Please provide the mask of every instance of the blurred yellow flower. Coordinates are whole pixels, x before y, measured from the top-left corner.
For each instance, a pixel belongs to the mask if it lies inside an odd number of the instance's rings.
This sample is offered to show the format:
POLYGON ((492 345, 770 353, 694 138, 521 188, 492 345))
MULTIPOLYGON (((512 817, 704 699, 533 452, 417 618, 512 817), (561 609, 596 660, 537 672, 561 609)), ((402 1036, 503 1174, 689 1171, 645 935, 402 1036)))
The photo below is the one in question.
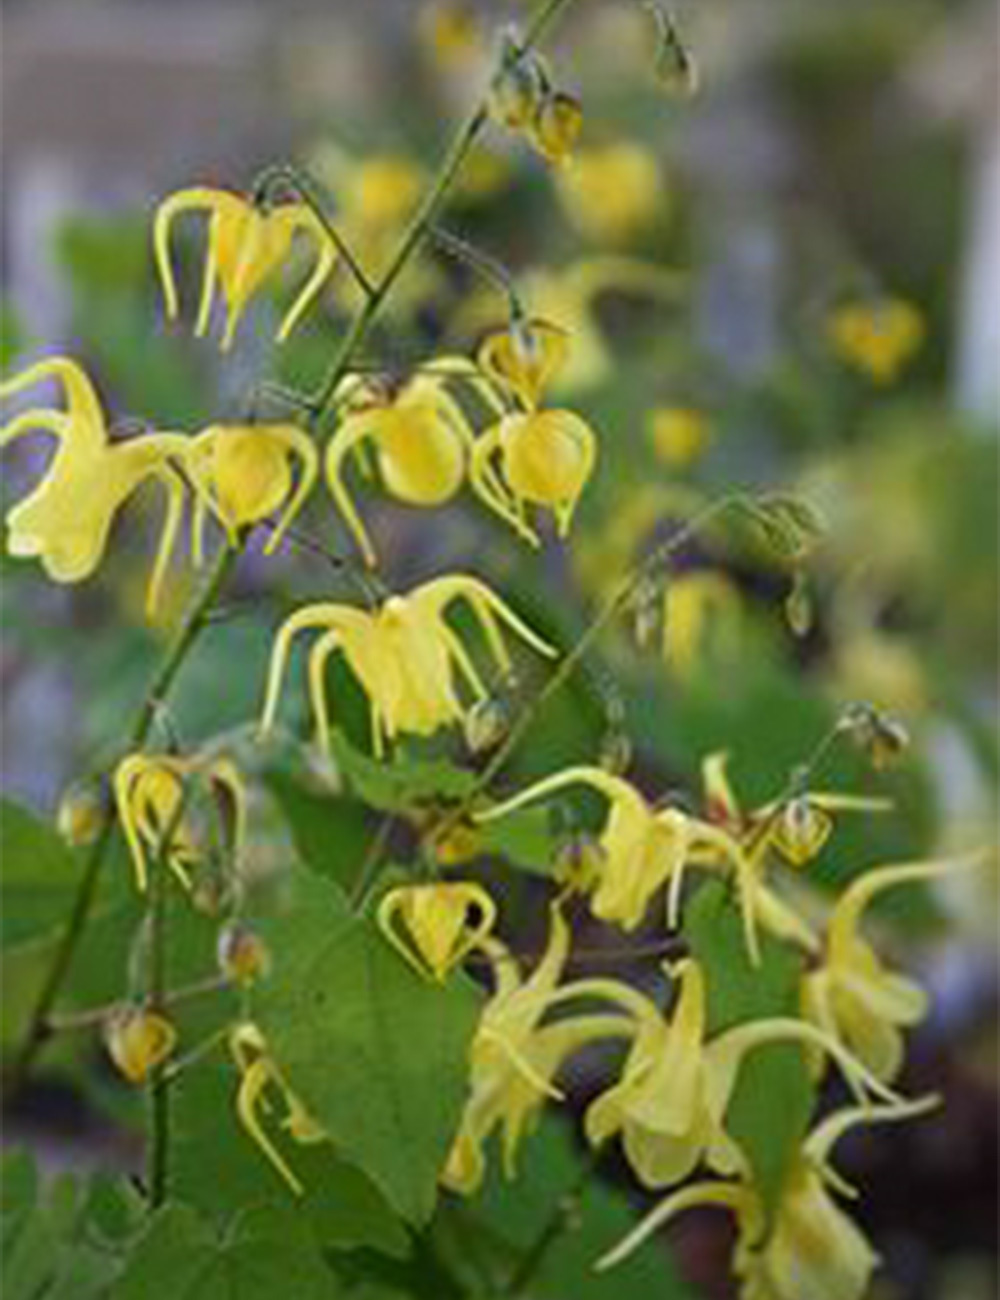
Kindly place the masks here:
POLYGON ((688 468, 702 456, 708 445, 711 437, 710 423, 703 412, 691 408, 673 407, 651 409, 647 418, 647 427, 649 439, 656 457, 668 468, 683 470, 688 468))
POLYGON ((567 216, 586 238, 603 245, 626 243, 666 214, 666 196, 657 159, 650 149, 636 142, 623 140, 578 150, 568 165, 557 172, 557 191, 567 216))
POLYGON ((139 1085, 145 1082, 152 1071, 170 1056, 177 1044, 177 1031, 171 1022, 163 1015, 138 1005, 118 1006, 110 1012, 103 1023, 103 1038, 109 1054, 121 1074, 133 1084, 139 1085))
POLYGON ((572 154, 583 125, 583 115, 581 103, 573 96, 560 92, 549 93, 544 95, 527 130, 528 137, 535 148, 549 163, 565 164, 572 154))
POLYGON ((872 382, 881 385, 892 383, 922 344, 926 331, 923 318, 917 306, 896 297, 845 303, 832 312, 828 321, 828 334, 831 347, 844 362, 865 373, 872 382))
POLYGON ((277 335, 279 343, 285 340, 317 295, 336 264, 339 253, 314 212, 307 205, 287 202, 265 211, 239 195, 226 191, 199 187, 179 191, 162 202, 157 209, 154 226, 154 244, 157 264, 162 283, 168 320, 177 318, 179 305, 170 252, 170 232, 175 219, 189 212, 205 212, 210 218, 200 306, 195 329, 196 336, 203 337, 208 328, 212 302, 217 281, 226 302, 227 318, 220 346, 226 351, 231 345, 240 319, 249 301, 267 279, 290 255, 296 233, 306 234, 316 247, 316 266, 280 325, 277 335))
POLYGON ((0 430, 0 448, 25 435, 40 431, 55 437, 56 451, 38 486, 7 514, 7 549, 13 556, 38 557, 49 576, 59 583, 74 583, 92 575, 102 559, 113 520, 124 503, 147 479, 165 488, 167 509, 149 584, 146 609, 155 608, 182 518, 185 492, 184 481, 170 465, 171 457, 182 457, 189 440, 177 434, 145 434, 123 443, 111 444, 99 398, 83 369, 69 358, 53 357, 39 362, 15 378, 0 383, 0 398, 8 397, 49 378, 57 379, 65 391, 66 409, 34 408, 20 414, 0 430))
POLYGON ((695 570, 668 577, 663 596, 663 658, 671 674, 685 681, 705 672, 708 665, 735 664, 742 646, 744 617, 742 597, 736 584, 722 571, 695 570))
POLYGON ((278 1093, 286 1112, 278 1125, 298 1144, 314 1144, 328 1141, 328 1134, 312 1117, 301 1101, 288 1087, 269 1053, 263 1036, 254 1024, 245 1022, 235 1027, 230 1034, 230 1048, 241 1077, 236 1102, 237 1114, 244 1128, 294 1193, 300 1196, 304 1194, 304 1187, 263 1127, 259 1114, 268 1115, 272 1109, 265 1093, 271 1088, 278 1093))
POLYGON ((327 661, 335 651, 341 651, 369 697, 373 748, 377 758, 384 754, 384 743, 404 732, 425 736, 452 722, 463 722, 467 712, 456 691, 456 668, 477 702, 489 694, 457 633, 445 622, 446 609, 458 600, 468 600, 501 674, 509 674, 512 664, 499 627, 503 622, 542 655, 553 656, 556 652, 521 621, 487 585, 469 576, 455 575, 432 580, 404 596, 391 596, 374 613, 334 603, 312 604, 294 613, 279 629, 272 651, 261 728, 264 735, 273 727, 284 670, 293 640, 301 630, 326 629, 311 651, 309 662, 309 689, 317 730, 317 744, 329 752, 329 721, 324 678, 327 661))
POLYGON ((451 971, 490 934, 496 919, 496 905, 483 887, 471 881, 449 881, 402 886, 389 890, 378 905, 377 919, 382 932, 407 963, 423 977, 443 982, 451 971))
POLYGON ((481 24, 473 7, 458 0, 433 0, 421 4, 418 22, 419 36, 430 57, 444 70, 461 69, 477 63, 485 53, 485 42, 481 24))

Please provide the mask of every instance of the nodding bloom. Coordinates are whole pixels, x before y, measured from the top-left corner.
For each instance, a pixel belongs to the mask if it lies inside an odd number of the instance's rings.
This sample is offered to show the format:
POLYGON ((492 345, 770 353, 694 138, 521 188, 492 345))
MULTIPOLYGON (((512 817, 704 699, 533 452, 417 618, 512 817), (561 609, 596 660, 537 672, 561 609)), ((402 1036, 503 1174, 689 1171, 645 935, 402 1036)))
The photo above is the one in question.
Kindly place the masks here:
POLYGON ((653 1189, 683 1180, 703 1160, 717 1173, 743 1175, 747 1169, 745 1157, 723 1125, 745 1056, 762 1045, 789 1041, 803 1043, 836 1059, 859 1099, 864 1101, 866 1085, 887 1100, 895 1097, 836 1041, 807 1022, 791 1018, 770 1018, 743 1023, 708 1039, 705 977, 697 962, 685 959, 672 968, 680 988, 672 1016, 665 1020, 651 1003, 641 1017, 619 1081, 596 1099, 586 1111, 585 1124, 588 1139, 594 1147, 621 1133, 625 1153, 639 1180, 653 1189))
POLYGON ((903 1030, 919 1023, 928 1012, 928 996, 920 985, 887 967, 858 929, 867 905, 883 891, 901 884, 933 879, 960 866, 975 864, 976 859, 894 865, 872 870, 853 881, 838 898, 827 925, 825 962, 804 977, 802 989, 802 1013, 819 1028, 843 1042, 878 1077, 889 1082, 898 1075, 904 1056, 903 1030))
POLYGON ((511 954, 500 941, 487 938, 481 944, 493 967, 494 993, 485 1007, 471 1050, 470 1093, 457 1135, 440 1180, 448 1189, 470 1195, 480 1186, 485 1172, 484 1144, 497 1125, 503 1127, 502 1156, 505 1175, 513 1177, 520 1140, 530 1132, 546 1100, 563 1097, 553 1081, 564 1061, 577 1049, 597 1039, 630 1036, 643 996, 626 985, 610 979, 586 979, 558 987, 569 950, 571 932, 557 904, 550 911, 550 931, 546 950, 529 978, 523 979, 511 954), (543 1024, 549 1010, 578 999, 610 1001, 615 1011, 577 1013, 543 1024))
POLYGON ((474 437, 462 410, 446 388, 447 374, 417 374, 395 390, 348 376, 353 391, 351 408, 338 426, 325 452, 325 473, 331 493, 369 567, 376 564, 375 550, 342 479, 345 458, 352 454, 367 468, 363 453, 370 447, 383 484, 388 493, 411 506, 432 507, 450 500, 460 489, 466 477, 474 437))
POLYGON ((882 298, 869 301, 848 302, 836 308, 830 315, 827 328, 830 345, 843 361, 865 374, 874 384, 885 385, 892 383, 922 344, 926 332, 923 319, 918 309, 906 300, 895 298, 882 298))
POLYGON ((195 328, 195 336, 202 337, 207 331, 216 283, 220 284, 228 313, 221 346, 224 351, 231 346, 238 323, 251 297, 259 290, 265 280, 289 257, 296 233, 306 234, 316 247, 316 266, 280 325, 277 342, 284 341, 313 301, 337 263, 337 249, 314 212, 304 203, 283 203, 266 211, 239 195, 227 191, 198 187, 175 192, 158 206, 154 226, 154 243, 156 260, 163 287, 168 319, 177 319, 179 305, 169 245, 172 223, 183 214, 200 211, 210 217, 200 305, 195 328))
POLYGON ((309 691, 317 728, 317 742, 323 751, 329 753, 329 719, 324 678, 327 661, 334 652, 341 651, 369 698, 374 753, 381 758, 386 740, 391 741, 400 733, 428 735, 453 722, 463 723, 468 711, 457 690, 456 670, 477 703, 490 695, 464 645, 444 616, 458 599, 467 601, 479 624, 500 673, 508 676, 513 666, 501 632, 504 623, 535 650, 551 658, 557 652, 530 629, 486 584, 465 575, 450 575, 428 582, 404 596, 393 595, 372 613, 347 605, 324 603, 305 606, 286 620, 277 634, 272 651, 260 731, 264 735, 273 727, 284 671, 293 640, 301 630, 323 630, 309 657, 309 691))
POLYGON ((148 857, 161 857, 186 890, 191 888, 190 870, 205 856, 205 848, 195 822, 188 814, 189 782, 202 780, 219 805, 224 836, 232 856, 237 859, 245 838, 246 799, 242 779, 233 763, 226 758, 182 757, 171 755, 134 753, 121 760, 114 773, 113 789, 119 822, 132 858, 138 890, 145 892, 148 881, 148 857))
POLYGON ((537 546, 540 539, 526 518, 526 503, 552 509, 560 537, 567 534, 579 499, 592 473, 597 456, 597 439, 592 429, 574 411, 537 408, 543 388, 556 373, 566 357, 567 343, 564 332, 542 321, 515 322, 508 330, 496 332, 486 337, 478 355, 480 368, 501 390, 518 401, 523 409, 504 414, 475 441, 470 472, 472 486, 489 507, 508 521, 527 540, 537 546))
POLYGON ((423 977, 443 983, 450 972, 490 934, 496 919, 496 905, 486 890, 475 882, 455 881, 401 886, 388 891, 380 902, 377 917, 382 932, 407 963, 423 977))
POLYGON ((92 575, 102 559, 113 520, 124 502, 147 480, 158 484, 165 490, 166 506, 161 537, 148 588, 147 609, 154 610, 182 519, 185 491, 184 479, 169 464, 172 457, 182 456, 188 439, 176 434, 146 434, 122 443, 111 444, 101 403, 85 371, 69 358, 55 357, 43 360, 11 380, 0 383, 0 398, 6 398, 51 377, 59 381, 65 393, 65 409, 33 408, 20 414, 0 430, 0 448, 33 431, 47 433, 57 441, 55 453, 39 484, 7 514, 7 549, 13 556, 38 557, 49 576, 59 583, 75 583, 92 575))
POLYGON ((559 91, 544 93, 525 134, 536 150, 551 164, 564 164, 569 160, 579 137, 583 124, 583 113, 581 104, 574 96, 559 91))
POLYGON ((786 1179, 770 1229, 760 1197, 753 1185, 732 1181, 707 1181, 691 1184, 668 1196, 631 1232, 596 1263, 599 1270, 610 1269, 628 1257, 653 1234, 682 1211, 702 1205, 716 1205, 731 1210, 736 1218, 738 1237, 733 1269, 741 1281, 741 1300, 863 1300, 879 1257, 861 1232, 831 1196, 831 1191, 853 1196, 855 1192, 830 1166, 830 1151, 841 1136, 856 1125, 913 1119, 937 1105, 937 1097, 884 1106, 849 1108, 829 1115, 805 1138, 786 1179))
POLYGON ((567 216, 585 237, 603 246, 626 243, 667 212, 666 197, 657 158, 650 149, 634 141, 620 140, 606 144, 577 150, 570 165, 558 171, 556 185, 558 194, 567 216))
POLYGON ((305 501, 319 473, 319 455, 313 442, 299 427, 287 424, 263 424, 255 425, 214 425, 187 441, 182 462, 195 490, 195 511, 193 529, 193 547, 196 564, 202 560, 203 532, 206 511, 211 511, 225 529, 231 544, 236 545, 240 529, 261 521, 281 509, 281 517, 265 547, 265 555, 273 552, 305 501), (297 482, 294 466, 298 460, 297 482))
POLYGON ((113 1009, 106 1018, 103 1025, 104 1042, 116 1067, 132 1083, 138 1085, 144 1083, 152 1071, 170 1056, 176 1046, 177 1034, 175 1027, 165 1016, 139 1005, 123 1005, 113 1009))
POLYGON ((593 868, 594 884, 589 906, 595 916, 632 931, 642 923, 652 895, 668 882, 668 922, 676 927, 685 865, 727 865, 735 871, 740 890, 747 944, 751 954, 756 954, 753 872, 737 841, 723 829, 692 817, 675 808, 654 809, 630 783, 598 767, 574 766, 544 779, 502 803, 476 815, 478 820, 492 820, 535 800, 576 784, 591 787, 609 801, 608 816, 598 841, 602 853, 593 868))
POLYGON ((217 965, 222 975, 235 984, 248 987, 269 972, 271 965, 270 953, 263 941, 251 928, 238 921, 230 921, 221 928, 217 937, 216 950, 217 965))
POLYGON ((237 1114, 244 1128, 294 1193, 299 1196, 304 1194, 304 1187, 264 1128, 260 1116, 270 1114, 273 1105, 267 1095, 270 1090, 277 1093, 286 1111, 277 1126, 299 1144, 314 1144, 329 1141, 328 1133, 312 1117, 302 1102, 287 1085, 269 1053, 264 1037, 254 1023, 241 1023, 232 1030, 229 1039, 230 1049, 241 1077, 236 1100, 237 1114))

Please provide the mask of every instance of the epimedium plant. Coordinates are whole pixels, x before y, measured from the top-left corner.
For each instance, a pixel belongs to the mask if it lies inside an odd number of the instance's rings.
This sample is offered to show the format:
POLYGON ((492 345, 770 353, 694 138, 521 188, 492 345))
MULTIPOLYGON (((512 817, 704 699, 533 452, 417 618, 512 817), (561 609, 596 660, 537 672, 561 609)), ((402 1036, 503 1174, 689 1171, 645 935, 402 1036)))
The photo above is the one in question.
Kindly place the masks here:
MULTIPOLYGON (((377 277, 366 271, 313 178, 289 164, 266 170, 248 195, 192 187, 163 201, 154 220, 154 249, 169 318, 187 317, 170 256, 174 223, 192 212, 208 218, 196 336, 205 336, 220 298, 226 350, 252 300, 302 242, 315 260, 277 335, 283 341, 341 268, 360 303, 317 391, 271 390, 284 417, 115 439, 88 373, 70 358, 48 357, 0 384, 5 398, 57 380, 63 404, 21 411, 0 432, 0 446, 41 430, 57 442, 48 470, 7 516, 9 553, 39 560, 54 582, 78 583, 99 568, 117 512, 144 483, 163 488, 164 514, 146 605, 158 610, 188 509, 193 567, 207 569, 106 772, 69 792, 54 828, 13 803, 4 808, 4 942, 29 946, 30 1005, 8 1041, 7 1095, 26 1087, 43 1052, 65 1034, 98 1030, 117 1071, 146 1097, 145 1172, 140 1180, 64 1180, 46 1188, 23 1153, 8 1158, 4 1181, 4 1283, 13 1297, 208 1295, 372 1298, 692 1294, 647 1238, 676 1214, 699 1203, 728 1208, 737 1223, 732 1269, 749 1300, 860 1300, 878 1257, 837 1199, 851 1190, 829 1161, 834 1143, 854 1125, 917 1118, 936 1103, 897 1092, 907 1030, 927 1012, 923 990, 884 961, 861 928, 868 903, 884 890, 934 877, 955 863, 910 861, 863 872, 833 900, 803 911, 782 880, 814 862, 842 816, 891 816, 884 798, 814 787, 832 750, 854 741, 881 767, 906 745, 900 725, 868 704, 846 707, 767 801, 746 809, 730 782, 724 753, 706 754, 699 803, 648 793, 634 778, 616 690, 606 691, 611 745, 512 789, 508 766, 610 625, 666 609, 672 647, 694 642, 712 592, 676 597, 672 562, 693 536, 741 517, 789 568, 792 629, 809 626, 807 563, 823 527, 808 503, 786 494, 729 495, 707 505, 625 572, 572 645, 555 644, 506 596, 472 572, 435 575, 404 592, 388 586, 346 475, 361 470, 370 491, 429 511, 468 488, 517 541, 537 552, 552 533, 572 547, 575 510, 602 457, 615 455, 581 414, 544 400, 568 355, 565 332, 526 310, 505 268, 437 226, 441 212, 478 138, 490 126, 519 134, 555 168, 571 157, 583 112, 537 49, 571 0, 545 0, 523 31, 504 33, 490 81, 377 277), (190 749, 170 726, 168 700, 256 530, 272 555, 283 543, 317 548, 352 590, 293 609, 275 633, 260 715, 190 749), (504 289, 510 314, 473 355, 437 355, 400 380, 373 371, 361 351, 410 262, 431 241, 504 289), (655 926, 667 998, 618 973, 572 975, 585 917, 618 934, 623 964, 641 948, 626 936, 655 926), (586 1107, 576 1147, 554 1116, 566 1106, 565 1067, 596 1047, 615 1067, 586 1107), (304 745, 281 728, 281 700, 292 646, 308 633, 307 692, 316 734, 304 745), (302 536, 294 521, 324 484, 360 555, 336 555, 302 536), (530 952, 510 934, 503 874, 528 873, 542 941, 530 952), (62 1006, 77 960, 88 945, 102 953, 107 993, 82 1009, 62 1006), (639 1223, 595 1167, 612 1146, 655 1205, 639 1223), (292 837, 275 871, 260 868, 259 792, 266 791, 292 837), (346 687, 364 700, 368 747, 342 725, 346 687), (461 732, 466 762, 426 748, 447 729, 461 732), (840 1076, 851 1104, 827 1111, 825 1081, 840 1076), (222 538, 207 562, 209 528, 222 538)), ((673 92, 694 89, 694 64, 671 19, 654 9, 658 67, 673 92)))

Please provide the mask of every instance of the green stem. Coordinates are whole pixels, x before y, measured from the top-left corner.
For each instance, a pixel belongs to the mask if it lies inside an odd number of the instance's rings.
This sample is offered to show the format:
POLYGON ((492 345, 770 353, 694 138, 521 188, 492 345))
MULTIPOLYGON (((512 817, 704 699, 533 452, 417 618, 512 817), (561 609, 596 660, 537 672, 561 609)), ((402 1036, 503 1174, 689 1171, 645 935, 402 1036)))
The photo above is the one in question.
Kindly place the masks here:
MULTIPOLYGON (((150 1207, 154 1211, 166 1200, 167 1187, 169 1138, 169 1093, 166 1080, 164 1063, 160 1062, 151 1072, 149 1083, 149 1103, 150 1119, 147 1143, 147 1185, 150 1207)), ((151 874, 148 918, 149 928, 149 977, 147 1002, 152 1013, 163 1014, 166 1003, 166 915, 167 901, 166 858, 169 850, 167 839, 151 874)))
MULTIPOLYGON (((115 824, 113 813, 109 810, 84 864, 83 872, 65 929, 33 1008, 23 1038, 4 1080, 4 1092, 12 1097, 23 1084, 39 1051, 50 1036, 49 1017, 91 912, 102 867, 112 840, 115 824)), ((128 735, 125 749, 134 751, 144 743, 156 716, 187 656, 208 619, 208 615, 239 553, 228 545, 220 551, 205 584, 178 630, 153 678, 128 735)))
POLYGON ((571 1225, 578 1208, 580 1195, 596 1169, 599 1153, 595 1153, 589 1159, 584 1159, 572 1184, 556 1202, 535 1239, 529 1246, 500 1293, 503 1296, 515 1298, 525 1295, 527 1286, 536 1275, 551 1247, 571 1225))

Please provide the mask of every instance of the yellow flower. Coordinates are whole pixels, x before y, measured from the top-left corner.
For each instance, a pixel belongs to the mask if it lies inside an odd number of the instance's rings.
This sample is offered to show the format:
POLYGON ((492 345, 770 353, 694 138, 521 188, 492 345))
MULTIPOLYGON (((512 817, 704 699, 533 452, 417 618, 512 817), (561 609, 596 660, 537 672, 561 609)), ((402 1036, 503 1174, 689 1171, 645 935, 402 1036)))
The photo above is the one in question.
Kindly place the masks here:
POLYGON ((476 440, 472 456, 469 479, 478 495, 534 546, 540 541, 525 517, 525 502, 553 509, 560 537, 567 534, 580 496, 593 471, 598 445, 593 431, 581 417, 568 410, 537 409, 542 392, 564 363, 568 344, 564 332, 542 320, 515 321, 508 329, 491 332, 482 343, 477 361, 484 374, 504 392, 521 403, 525 410, 504 414, 476 440))
POLYGON ((152 1070, 168 1058, 176 1046, 177 1034, 173 1024, 163 1015, 136 1005, 124 1005, 114 1009, 105 1020, 102 1033, 108 1052, 119 1071, 132 1083, 138 1085, 144 1083, 152 1070))
POLYGON ((830 1189, 853 1196, 854 1192, 829 1164, 830 1149, 843 1134, 859 1124, 906 1120, 921 1115, 937 1104, 935 1096, 886 1106, 852 1108, 836 1112, 820 1123, 805 1140, 786 1179, 774 1220, 768 1232, 763 1207, 754 1187, 736 1182, 703 1182, 689 1185, 667 1197, 632 1232, 597 1262, 599 1271, 618 1265, 677 1214, 700 1205, 718 1205, 734 1211, 739 1234, 734 1259, 734 1271, 741 1280, 741 1300, 863 1300, 879 1258, 861 1232, 831 1197, 830 1189))
POLYGON ((49 576, 59 583, 73 583, 89 577, 100 564, 116 512, 146 479, 164 487, 167 506, 159 545, 148 588, 147 609, 154 610, 181 521, 185 491, 183 479, 169 465, 170 458, 183 455, 187 439, 175 434, 144 435, 124 443, 110 444, 100 400, 84 371, 70 359, 55 357, 42 360, 17 377, 0 384, 0 398, 8 397, 50 377, 59 380, 65 392, 66 409, 34 408, 19 415, 0 430, 0 448, 31 432, 42 431, 54 437, 57 444, 51 463, 36 488, 7 514, 9 554, 39 558, 49 576))
POLYGON ((388 891, 380 902, 377 917, 382 932, 407 963, 421 975, 443 983, 452 969, 477 948, 491 931, 496 919, 496 905, 486 890, 474 882, 456 881, 402 886, 388 891))
POLYGON ((148 880, 147 854, 163 858, 185 889, 190 889, 190 870, 204 855, 196 828, 187 813, 188 781, 197 777, 205 781, 223 812, 224 831, 234 858, 238 857, 245 839, 245 796, 242 778, 230 760, 135 753, 122 758, 113 775, 113 789, 119 822, 133 861, 138 890, 145 892, 148 880))
POLYGON ((76 782, 65 792, 58 805, 56 823, 60 836, 72 847, 86 846, 94 842, 103 828, 107 814, 107 802, 101 781, 93 778, 76 782))
POLYGON ((656 157, 647 147, 635 142, 623 140, 579 150, 568 165, 557 173, 557 190, 567 215, 585 237, 603 245, 627 242, 665 212, 665 194, 656 157))
POLYGON ((926 862, 889 866, 870 871, 853 881, 839 897, 828 922, 825 964, 805 976, 802 991, 802 1013, 825 1032, 844 1042, 878 1078, 890 1081, 898 1075, 904 1056, 903 1029, 918 1024, 928 1012, 928 995, 918 984, 885 966, 869 942, 858 932, 862 914, 873 898, 886 889, 905 883, 933 879, 962 865, 973 865, 978 859, 926 862))
POLYGON ((738 656, 742 640, 743 606, 738 588, 724 573, 701 570, 679 574, 668 579, 664 590, 663 637, 663 657, 669 671, 685 682, 705 671, 708 664, 733 664, 738 656))
POLYGON ((686 469, 699 459, 708 444, 711 434, 708 420, 702 412, 695 409, 676 407, 654 409, 649 413, 648 422, 649 438, 658 459, 665 465, 673 469, 686 469))
POLYGON ((746 1159, 723 1125, 744 1057, 760 1046, 777 1042, 797 1041, 834 1057, 861 1101, 865 1096, 865 1085, 891 1099, 892 1095, 833 1039, 806 1022, 791 1018, 772 1018, 743 1023, 707 1041, 705 976, 695 960, 684 960, 672 970, 681 983, 672 1019, 665 1021, 651 1004, 643 1016, 619 1081, 590 1105, 584 1120, 588 1139, 596 1147, 621 1132, 626 1156, 642 1184, 654 1189, 684 1179, 703 1159, 719 1174, 746 1173, 746 1159))
POLYGON ((265 211, 235 193, 201 187, 182 190, 168 197, 158 206, 154 226, 154 242, 157 265, 163 286, 168 319, 174 320, 180 311, 169 247, 171 227, 177 217, 188 212, 205 212, 210 218, 201 299, 195 330, 199 338, 206 334, 217 280, 226 302, 227 319, 221 343, 224 351, 230 347, 240 319, 251 297, 258 291, 264 282, 290 255, 296 233, 307 234, 316 247, 316 264, 279 328, 277 338, 280 343, 287 338, 331 274, 337 260, 337 250, 312 209, 301 203, 285 203, 265 211))
POLYGON ((270 1086, 278 1093, 286 1111, 278 1126, 299 1144, 314 1144, 328 1141, 328 1134, 312 1117, 299 1099, 287 1086, 277 1066, 269 1054, 265 1040, 253 1023, 244 1023, 235 1027, 230 1035, 230 1047, 241 1077, 236 1103, 237 1114, 247 1132, 295 1194, 303 1195, 304 1187, 266 1132, 258 1113, 269 1114, 271 1106, 266 1095, 270 1086))
POLYGON ((599 1038, 631 1035, 632 1018, 618 1013, 578 1013, 544 1026, 542 1020, 550 1009, 570 1000, 604 998, 629 1012, 645 999, 626 985, 608 979, 582 980, 557 988, 569 949, 570 931, 557 905, 551 906, 550 934, 545 952, 529 979, 523 980, 511 955, 499 941, 486 939, 482 945, 493 965, 495 990, 484 1011, 473 1042, 471 1057, 470 1092, 460 1127, 440 1180, 445 1187, 469 1195, 479 1187, 485 1172, 484 1143, 497 1125, 503 1126, 502 1158, 506 1176, 513 1177, 520 1140, 529 1132, 546 1100, 563 1096, 552 1081, 570 1053, 599 1038))
POLYGON ((339 425, 325 452, 325 474, 332 495, 369 567, 376 564, 374 548, 343 481, 343 461, 351 453, 360 455, 364 442, 371 442, 383 486, 395 497, 411 506, 430 507, 445 503, 457 493, 465 479, 474 438, 460 407, 445 389, 448 374, 419 374, 391 393, 370 383, 362 385, 359 394, 357 378, 351 376, 353 407, 339 425))
POLYGON ((527 129, 526 134, 534 147, 549 163, 560 164, 566 163, 572 154, 583 125, 583 115, 581 103, 573 96, 560 92, 549 92, 543 96, 527 129))
POLYGON ((237 542, 239 529, 261 521, 284 506, 282 516, 265 547, 265 555, 274 550, 307 497, 318 474, 319 460, 315 445, 305 433, 294 425, 265 424, 257 425, 218 425, 209 427, 190 441, 184 455, 184 466, 196 490, 194 534, 195 561, 200 563, 205 509, 210 509, 226 530, 232 545, 237 542), (296 456, 301 461, 297 484, 294 479, 293 466, 296 456))
POLYGON ((902 299, 884 298, 871 301, 848 302, 834 310, 828 321, 829 341, 834 351, 847 363, 866 374, 874 383, 882 385, 892 383, 922 344, 925 334, 925 325, 919 310, 912 304, 902 299))
POLYGON ((459 699, 455 678, 456 668, 477 702, 489 695, 460 638, 444 619, 449 606, 459 599, 467 600, 478 621, 500 672, 508 675, 512 664, 499 627, 504 622, 538 652, 551 657, 556 652, 520 620, 487 585, 469 576, 453 575, 433 580, 403 596, 392 596, 373 613, 333 603, 307 606, 293 614, 280 628, 272 652, 260 731, 265 735, 273 726, 283 674, 293 639, 301 631, 312 628, 326 629, 313 648, 309 659, 309 690, 317 727, 317 742, 326 753, 329 749, 329 722, 324 679, 326 663, 334 651, 341 651, 369 697, 374 753, 381 758, 385 740, 391 741, 400 733, 427 735, 452 722, 464 722, 468 709, 459 699))
POLYGON ((422 4, 418 18, 419 35, 427 51, 440 68, 447 70, 454 68, 461 69, 478 63, 484 52, 484 40, 480 22, 473 8, 456 0, 432 0, 434 2, 422 4))
POLYGON ((585 785, 605 796, 611 806, 599 842, 603 855, 593 870, 597 877, 590 903, 593 915, 632 931, 644 920, 650 899, 664 884, 669 883, 668 919, 671 926, 677 925, 683 872, 688 862, 694 864, 705 849, 712 850, 716 859, 734 868, 740 886, 748 946, 755 953, 753 882, 748 863, 735 839, 722 829, 689 816, 676 808, 652 809, 638 790, 626 781, 598 767, 574 766, 545 779, 485 812, 477 814, 477 820, 490 821, 541 797, 573 785, 585 785))

